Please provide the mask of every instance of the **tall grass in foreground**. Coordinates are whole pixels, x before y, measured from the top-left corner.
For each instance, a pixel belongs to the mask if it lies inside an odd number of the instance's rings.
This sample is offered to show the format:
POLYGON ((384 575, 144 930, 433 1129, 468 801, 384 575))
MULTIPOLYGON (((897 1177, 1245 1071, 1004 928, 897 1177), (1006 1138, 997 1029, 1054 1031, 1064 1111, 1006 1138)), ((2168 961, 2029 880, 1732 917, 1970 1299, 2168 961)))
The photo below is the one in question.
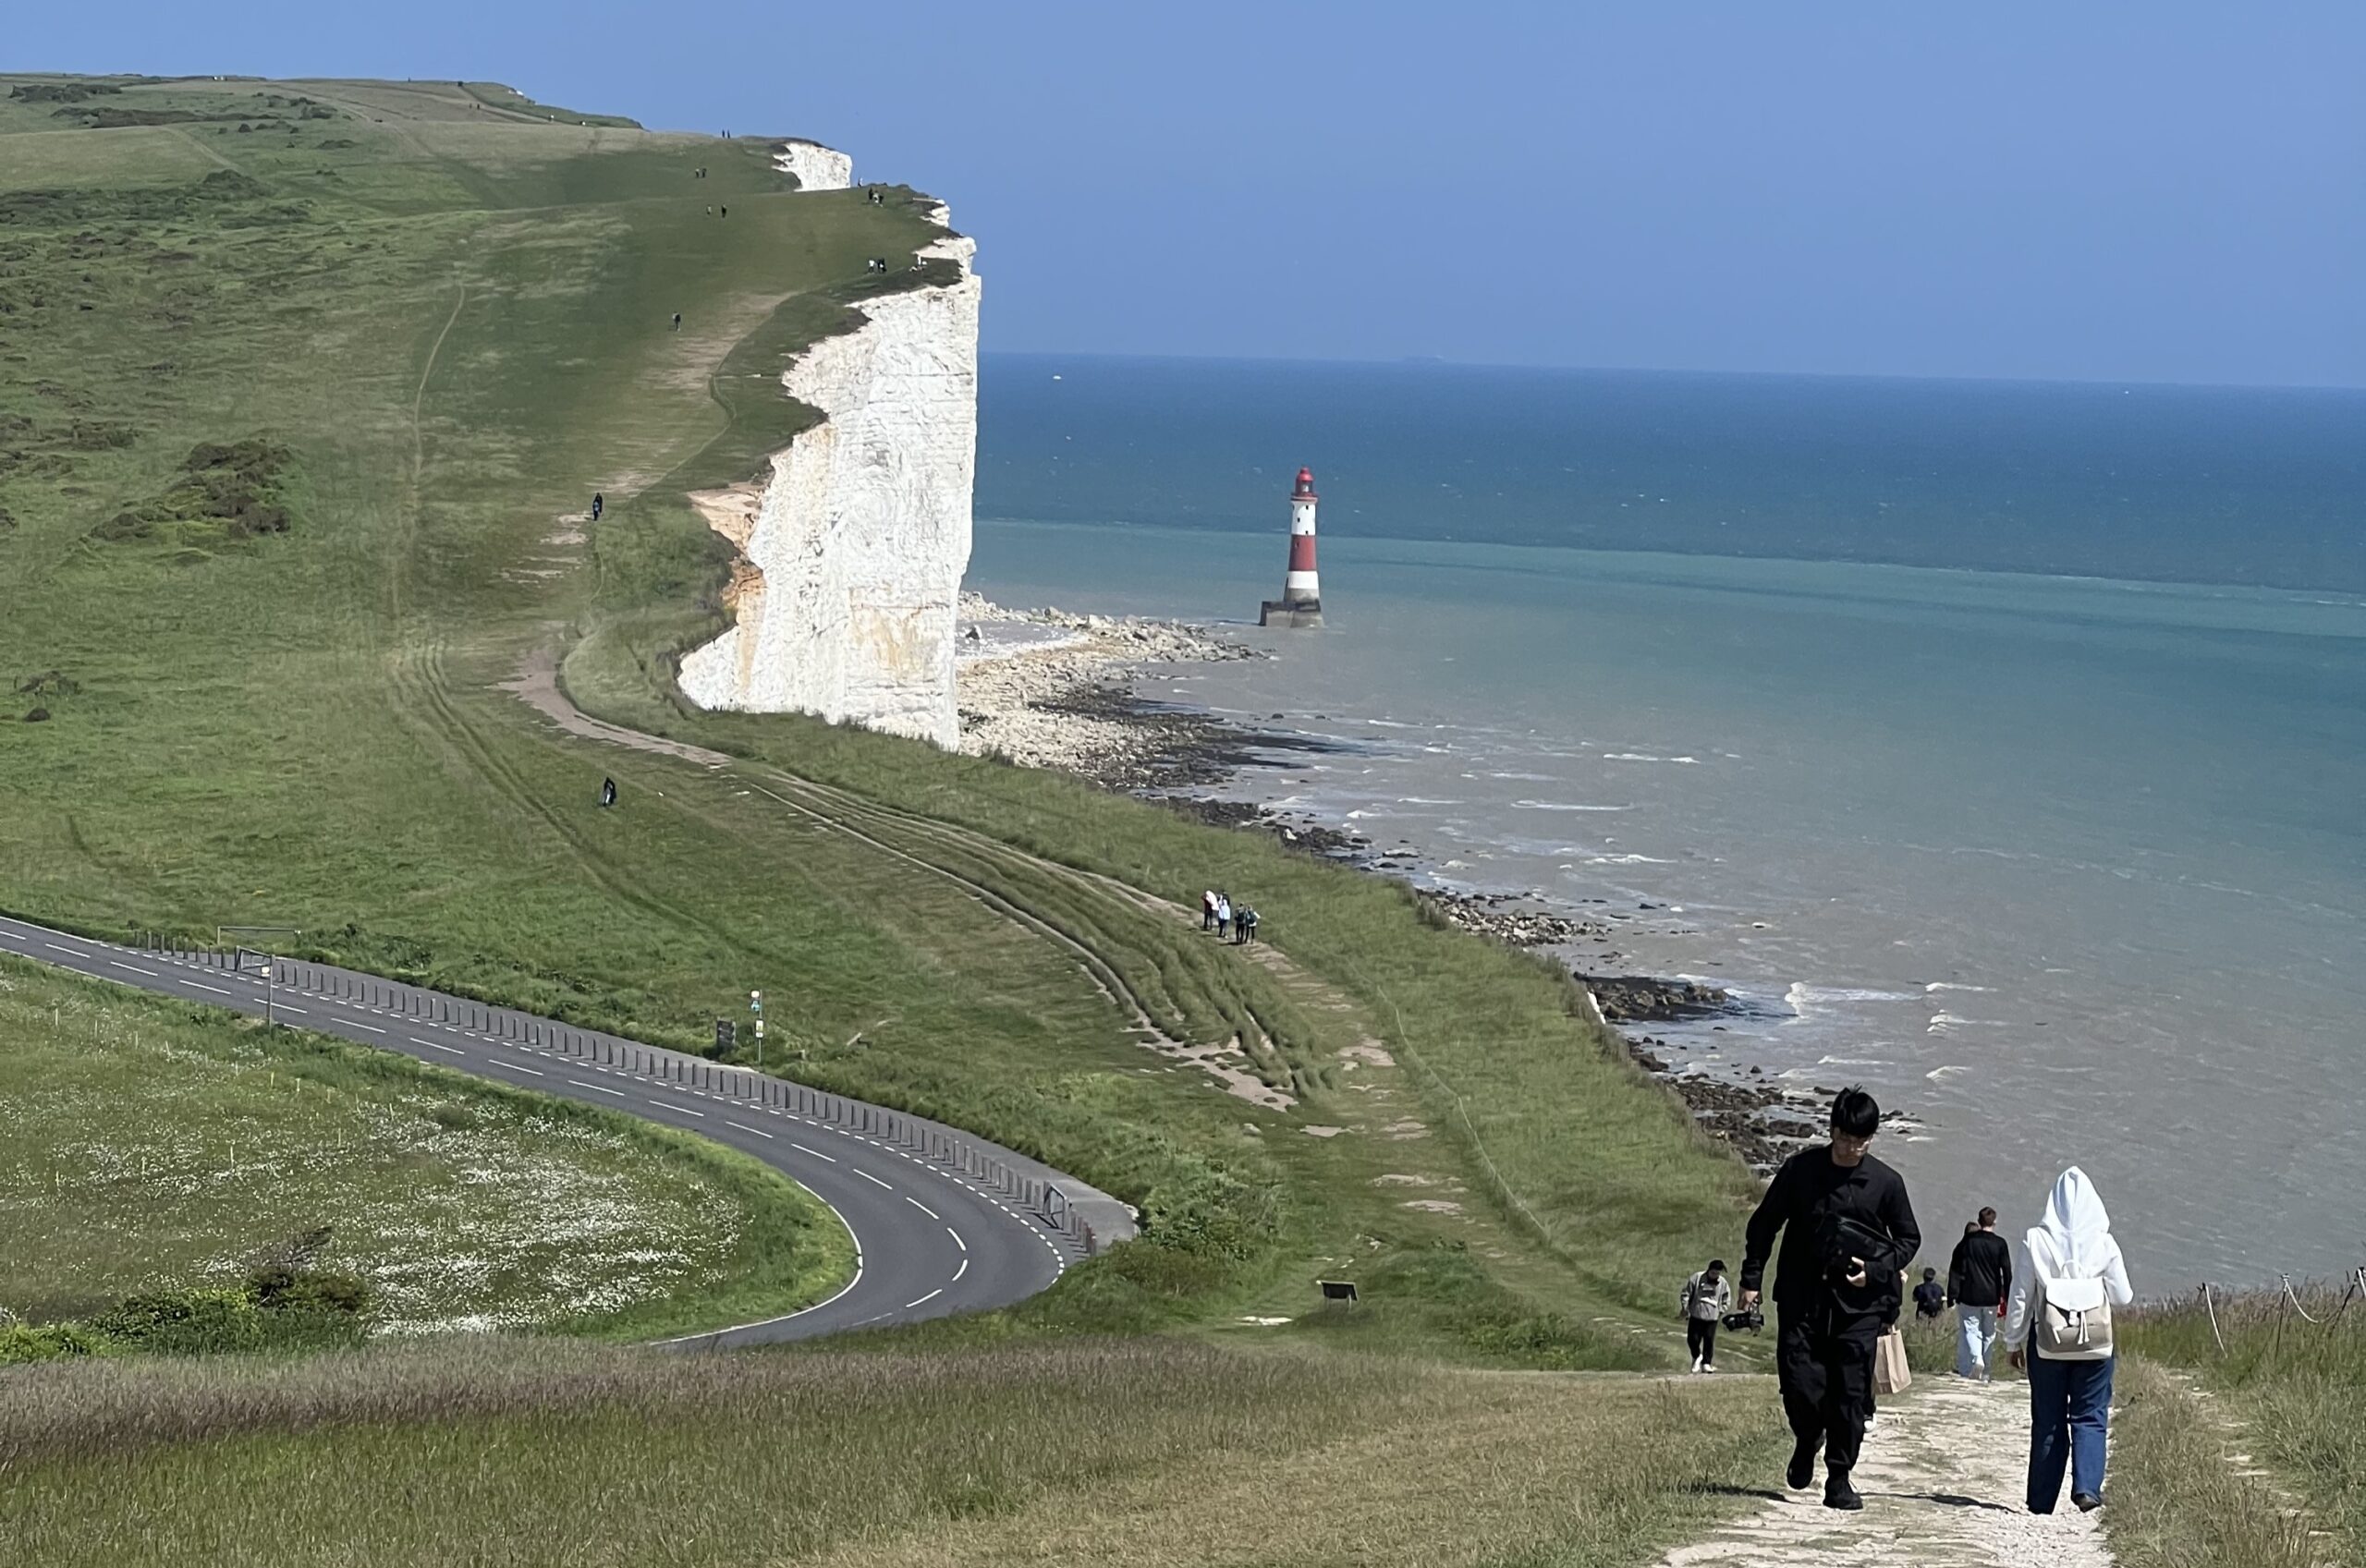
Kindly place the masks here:
POLYGON ((2120 1329, 2125 1381, 2114 1462, 2125 1485, 2115 1492, 2114 1543, 2131 1568, 2177 1568, 2201 1563, 2286 1568, 2366 1562, 2366 1298, 2340 1286, 2188 1298, 2129 1314, 2120 1329))
POLYGON ((1344 1562, 1635 1563, 1738 1500, 1730 1489, 1762 1480, 1777 1416, 1769 1388, 1463 1374, 1359 1356, 1224 1350, 1200 1343, 1077 1341, 925 1355, 860 1349, 682 1357, 568 1343, 489 1341, 389 1347, 283 1363, 160 1362, 38 1367, 0 1378, 0 1532, 24 1561, 66 1567, 344 1562, 406 1563, 1069 1562, 1281 1564, 1344 1562))

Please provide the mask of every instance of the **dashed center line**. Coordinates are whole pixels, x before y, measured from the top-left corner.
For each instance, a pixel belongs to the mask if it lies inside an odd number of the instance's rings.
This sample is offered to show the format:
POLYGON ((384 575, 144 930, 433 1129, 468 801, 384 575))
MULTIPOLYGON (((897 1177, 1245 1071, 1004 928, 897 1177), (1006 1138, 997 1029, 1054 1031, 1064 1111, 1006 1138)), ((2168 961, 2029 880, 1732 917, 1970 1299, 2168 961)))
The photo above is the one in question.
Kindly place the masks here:
POLYGON ((223 989, 191 979, 184 979, 182 983, 191 988, 217 995, 231 996, 236 994, 223 989))
POLYGON ((948 1224, 946 1230, 961 1251, 967 1252, 966 1243, 957 1232, 948 1224))
POLYGON ((943 1294, 943 1286, 913 1301, 906 1303, 904 1309, 909 1310, 922 1305, 943 1294))
POLYGON ((466 1051, 459 1048, 450 1046, 437 1041, 409 1036, 411 1043, 424 1046, 457 1055, 467 1055, 466 1051))
POLYGON ((907 1195, 907 1201, 933 1220, 941 1220, 941 1216, 917 1198, 907 1195))
POLYGON ((775 1135, 763 1129, 726 1118, 726 1124, 768 1139, 774 1139, 775 1135))
POLYGON ((116 960, 108 960, 112 966, 133 973, 144 975, 152 978, 161 978, 160 972, 116 960))
POLYGON ((382 1027, 355 1020, 348 1020, 348 1027, 365 1030, 384 1035, 386 1031, 382 1027))
POLYGON ((892 1184, 883 1180, 857 1167, 855 1173, 866 1180, 886 1190, 894 1190, 892 1184))
POLYGON ((596 1085, 572 1079, 565 1081, 571 1085, 598 1092, 606 1093, 618 1098, 629 1098, 623 1091, 605 1086, 596 1085))
POLYGON ((835 1163, 838 1162, 835 1157, 827 1155, 799 1143, 792 1142, 792 1148, 826 1162, 835 1163))

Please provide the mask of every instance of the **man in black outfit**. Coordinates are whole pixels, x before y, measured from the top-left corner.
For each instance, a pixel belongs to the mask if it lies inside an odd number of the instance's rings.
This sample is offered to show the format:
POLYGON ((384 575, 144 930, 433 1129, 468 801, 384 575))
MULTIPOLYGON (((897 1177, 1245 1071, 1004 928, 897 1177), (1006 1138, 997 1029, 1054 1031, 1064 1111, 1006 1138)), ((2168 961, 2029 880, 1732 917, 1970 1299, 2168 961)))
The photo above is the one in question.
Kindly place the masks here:
POLYGON ((1805 1149, 1784 1162, 1749 1223, 1740 1285, 1744 1310, 1759 1303, 1763 1270, 1779 1231, 1785 1233, 1773 1291, 1780 1319, 1776 1347, 1778 1381, 1796 1443, 1786 1478, 1794 1489, 1811 1486, 1819 1447, 1826 1453, 1825 1506, 1850 1511, 1863 1506, 1850 1481, 1871 1403, 1873 1349, 1883 1323, 1898 1316, 1902 1267, 1913 1258, 1921 1240, 1902 1177, 1868 1152, 1881 1116, 1876 1100, 1858 1086, 1837 1095, 1830 1116, 1830 1143, 1805 1149))
POLYGON ((1995 1233, 1996 1209, 1984 1207, 1953 1253, 1949 1265, 1948 1295, 1958 1309, 1957 1376, 1985 1381, 1991 1379, 1994 1345, 2001 1329, 2002 1309, 2011 1295, 2012 1262, 2010 1245, 1995 1233))

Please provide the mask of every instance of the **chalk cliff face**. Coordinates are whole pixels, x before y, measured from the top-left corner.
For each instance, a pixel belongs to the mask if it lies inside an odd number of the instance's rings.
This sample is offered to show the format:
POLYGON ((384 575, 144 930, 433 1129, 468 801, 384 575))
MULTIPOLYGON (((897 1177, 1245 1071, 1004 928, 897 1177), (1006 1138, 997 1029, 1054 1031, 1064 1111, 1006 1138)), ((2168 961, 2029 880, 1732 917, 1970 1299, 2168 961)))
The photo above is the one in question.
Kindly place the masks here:
POLYGON ((851 185, 851 155, 811 141, 790 140, 785 143, 774 158, 775 167, 797 177, 801 191, 846 189, 851 185))
POLYGON ((787 394, 817 407, 826 418, 770 458, 769 472, 754 483, 692 496, 711 524, 735 544, 741 557, 726 597, 737 625, 682 660, 679 687, 700 707, 761 711, 803 711, 953 748, 959 740, 953 676, 956 601, 970 548, 975 445, 979 281, 969 268, 975 242, 950 233, 918 254, 958 262, 958 281, 878 298, 859 307, 867 319, 860 330, 814 344, 782 376, 787 394))

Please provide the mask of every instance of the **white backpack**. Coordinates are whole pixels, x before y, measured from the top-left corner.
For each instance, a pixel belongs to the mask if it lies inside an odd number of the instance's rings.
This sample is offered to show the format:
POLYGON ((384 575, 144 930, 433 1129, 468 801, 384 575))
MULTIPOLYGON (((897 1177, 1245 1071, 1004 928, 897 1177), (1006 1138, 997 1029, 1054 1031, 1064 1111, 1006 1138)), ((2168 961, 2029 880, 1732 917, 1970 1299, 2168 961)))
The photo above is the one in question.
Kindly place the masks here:
POLYGON ((2032 1348, 2049 1360, 2101 1361, 2113 1355, 2111 1308, 2104 1282, 2100 1277, 2067 1278, 2041 1276, 2031 1331, 2032 1348))

